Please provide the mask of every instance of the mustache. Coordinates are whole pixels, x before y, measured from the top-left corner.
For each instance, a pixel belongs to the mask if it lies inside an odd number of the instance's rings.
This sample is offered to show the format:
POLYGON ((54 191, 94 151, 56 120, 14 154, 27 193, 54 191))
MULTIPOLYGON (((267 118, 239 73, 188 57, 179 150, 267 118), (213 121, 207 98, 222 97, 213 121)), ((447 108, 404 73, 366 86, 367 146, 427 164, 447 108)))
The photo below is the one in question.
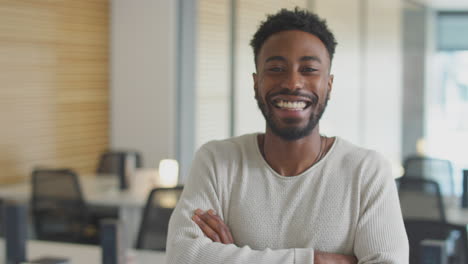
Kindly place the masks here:
POLYGON ((299 89, 293 90, 291 90, 287 88, 284 88, 276 92, 273 92, 267 96, 267 99, 271 101, 271 97, 272 98, 279 95, 293 96, 297 96, 307 98, 311 100, 312 104, 314 104, 315 105, 318 101, 318 96, 314 95, 316 94, 307 93, 299 89))

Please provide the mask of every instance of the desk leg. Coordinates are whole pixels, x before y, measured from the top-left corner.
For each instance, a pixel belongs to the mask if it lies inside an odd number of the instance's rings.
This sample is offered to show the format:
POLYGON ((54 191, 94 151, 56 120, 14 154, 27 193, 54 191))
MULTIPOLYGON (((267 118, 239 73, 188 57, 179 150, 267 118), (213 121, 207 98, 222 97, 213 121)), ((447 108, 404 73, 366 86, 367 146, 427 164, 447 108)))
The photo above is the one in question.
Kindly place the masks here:
POLYGON ((125 245, 129 248, 133 248, 135 247, 141 220, 142 212, 142 208, 135 206, 125 205, 127 206, 121 206, 119 210, 119 217, 122 222, 122 225, 125 245))

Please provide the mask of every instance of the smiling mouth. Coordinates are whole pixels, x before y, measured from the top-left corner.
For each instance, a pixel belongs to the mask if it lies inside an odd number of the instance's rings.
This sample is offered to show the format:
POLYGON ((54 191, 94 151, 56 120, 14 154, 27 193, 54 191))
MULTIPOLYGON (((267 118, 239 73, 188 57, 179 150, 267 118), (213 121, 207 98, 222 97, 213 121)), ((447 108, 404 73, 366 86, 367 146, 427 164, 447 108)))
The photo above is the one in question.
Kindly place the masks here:
POLYGON ((279 109, 294 111, 301 111, 307 108, 311 105, 311 102, 303 101, 299 100, 295 101, 290 101, 279 99, 277 99, 272 101, 273 106, 274 106, 279 109))

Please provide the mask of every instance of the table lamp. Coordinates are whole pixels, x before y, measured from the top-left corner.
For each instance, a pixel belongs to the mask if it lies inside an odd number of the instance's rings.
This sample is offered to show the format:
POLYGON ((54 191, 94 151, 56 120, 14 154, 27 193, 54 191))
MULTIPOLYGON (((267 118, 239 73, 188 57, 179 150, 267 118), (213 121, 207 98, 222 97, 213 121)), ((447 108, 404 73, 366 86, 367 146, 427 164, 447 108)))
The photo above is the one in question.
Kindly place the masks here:
POLYGON ((177 161, 172 159, 164 159, 160 161, 159 166, 159 187, 164 187, 168 188, 176 186, 178 182, 179 166, 177 161))
POLYGON ((418 154, 418 155, 425 156, 427 151, 427 143, 425 138, 419 138, 416 143, 416 150, 418 154))

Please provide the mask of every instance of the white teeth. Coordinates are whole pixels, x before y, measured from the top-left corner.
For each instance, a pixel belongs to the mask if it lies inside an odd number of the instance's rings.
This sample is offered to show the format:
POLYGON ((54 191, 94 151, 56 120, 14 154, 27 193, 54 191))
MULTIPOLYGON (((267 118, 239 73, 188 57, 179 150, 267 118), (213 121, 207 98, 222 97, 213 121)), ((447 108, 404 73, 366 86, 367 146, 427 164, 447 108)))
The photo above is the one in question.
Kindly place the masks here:
POLYGON ((298 110, 302 110, 306 107, 306 103, 301 101, 293 101, 295 102, 280 100, 275 104, 279 107, 285 109, 298 110))

